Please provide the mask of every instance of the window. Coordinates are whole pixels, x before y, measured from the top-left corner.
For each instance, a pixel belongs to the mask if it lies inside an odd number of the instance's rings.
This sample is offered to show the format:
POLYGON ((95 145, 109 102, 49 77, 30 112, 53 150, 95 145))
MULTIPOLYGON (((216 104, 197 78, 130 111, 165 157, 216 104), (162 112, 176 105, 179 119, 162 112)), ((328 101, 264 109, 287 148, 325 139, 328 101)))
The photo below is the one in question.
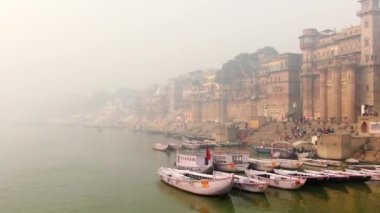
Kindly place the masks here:
POLYGON ((365 46, 368 47, 369 45, 369 39, 367 37, 365 40, 365 46))
POLYGON ((369 55, 366 55, 365 58, 365 62, 369 62, 369 55))
POLYGON ((369 27, 369 23, 367 19, 364 24, 364 27, 367 28, 369 27))

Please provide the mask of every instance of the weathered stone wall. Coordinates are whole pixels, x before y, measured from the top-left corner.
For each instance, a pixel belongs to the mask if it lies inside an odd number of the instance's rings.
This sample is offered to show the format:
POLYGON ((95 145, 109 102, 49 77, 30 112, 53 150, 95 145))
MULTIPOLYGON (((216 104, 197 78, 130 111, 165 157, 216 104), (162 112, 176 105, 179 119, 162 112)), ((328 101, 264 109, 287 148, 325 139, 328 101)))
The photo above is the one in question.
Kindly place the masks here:
POLYGON ((367 142, 368 138, 366 137, 353 137, 350 135, 328 134, 330 135, 323 135, 318 139, 316 147, 317 147, 317 153, 318 157, 325 159, 344 160, 351 157, 356 152, 367 142))
POLYGON ((227 112, 228 114, 227 119, 230 121, 247 121, 252 117, 251 110, 251 106, 252 104, 250 99, 245 99, 241 100, 229 101, 227 105, 227 112))

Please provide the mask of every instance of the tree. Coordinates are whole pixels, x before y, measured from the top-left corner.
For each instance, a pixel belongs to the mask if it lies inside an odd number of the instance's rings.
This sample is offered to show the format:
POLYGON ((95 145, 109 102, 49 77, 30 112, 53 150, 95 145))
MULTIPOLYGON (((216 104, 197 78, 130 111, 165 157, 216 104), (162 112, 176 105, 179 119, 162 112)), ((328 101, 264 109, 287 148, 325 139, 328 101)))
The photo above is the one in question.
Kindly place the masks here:
POLYGON ((228 62, 224 63, 221 69, 216 74, 216 76, 215 81, 220 84, 227 84, 241 77, 242 74, 241 71, 239 64, 236 60, 229 60, 228 62))

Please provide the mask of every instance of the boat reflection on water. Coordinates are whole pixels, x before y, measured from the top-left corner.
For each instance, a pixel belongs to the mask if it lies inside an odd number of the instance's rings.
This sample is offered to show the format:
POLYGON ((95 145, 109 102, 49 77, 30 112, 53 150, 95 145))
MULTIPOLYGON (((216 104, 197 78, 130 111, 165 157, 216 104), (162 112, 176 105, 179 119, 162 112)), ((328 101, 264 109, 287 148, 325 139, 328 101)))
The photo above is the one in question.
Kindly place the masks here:
POLYGON ((234 213, 235 211, 232 201, 229 195, 220 196, 214 197, 208 197, 196 195, 177 189, 159 181, 158 180, 157 185, 158 189, 165 195, 169 195, 171 197, 175 198, 175 200, 180 202, 182 205, 187 206, 190 210, 195 211, 201 213, 234 213))
POLYGON ((332 191, 337 191, 345 193, 348 193, 348 191, 346 187, 347 184, 341 183, 327 183, 324 185, 327 190, 329 191, 334 190, 332 191))
POLYGON ((306 200, 312 200, 317 199, 321 201, 328 201, 330 198, 324 187, 322 187, 318 185, 307 185, 303 187, 298 191, 300 192, 302 197, 306 200))
POLYGON ((271 187, 267 189, 265 193, 266 197, 271 205, 272 205, 273 198, 279 199, 287 202, 288 203, 301 203, 303 202, 303 198, 298 190, 286 190, 274 188, 272 188, 271 187))
POLYGON ((347 184, 347 190, 350 191, 361 191, 359 192, 364 193, 371 194, 372 192, 371 188, 365 183, 353 183, 351 184, 347 184))
POLYGON ((260 209, 266 209, 270 207, 269 202, 268 202, 264 193, 252 193, 243 191, 236 189, 232 189, 234 190, 231 190, 230 194, 232 197, 233 198, 240 198, 256 207, 260 209))

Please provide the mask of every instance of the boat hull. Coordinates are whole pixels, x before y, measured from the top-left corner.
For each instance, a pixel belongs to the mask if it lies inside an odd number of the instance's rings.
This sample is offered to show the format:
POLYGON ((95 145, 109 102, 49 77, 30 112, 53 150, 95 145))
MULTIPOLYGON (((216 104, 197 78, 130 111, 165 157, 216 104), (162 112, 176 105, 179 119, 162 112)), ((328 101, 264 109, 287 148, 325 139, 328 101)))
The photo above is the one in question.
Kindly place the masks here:
POLYGON ((235 163, 225 164, 220 164, 214 163, 214 169, 218 171, 227 172, 232 173, 230 172, 235 172, 240 173, 244 172, 244 170, 248 168, 249 164, 250 163, 233 164, 235 163))
POLYGON ((186 166, 176 165, 176 168, 182 170, 187 170, 195 172, 204 173, 210 173, 213 169, 213 165, 211 164, 207 166, 188 167, 186 166))
POLYGON ((303 164, 303 162, 299 161, 284 161, 280 160, 278 161, 279 163, 279 167, 285 169, 289 169, 296 170, 301 168, 303 164))
POLYGON ((230 191, 233 186, 233 173, 228 177, 217 179, 207 179, 207 178, 199 180, 195 180, 181 177, 175 177, 167 175, 163 172, 159 171, 160 179, 167 184, 179 189, 185 191, 195 194, 209 196, 217 196, 226 194, 230 191))
POLYGON ((167 145, 156 143, 153 147, 154 150, 160 151, 164 151, 168 150, 169 146, 167 143, 167 145))
POLYGON ((246 183, 234 182, 234 183, 233 187, 244 191, 256 193, 262 193, 268 188, 269 184, 265 183, 246 183))
POLYGON ((268 177, 264 177, 253 174, 248 170, 247 169, 246 174, 247 176, 251 178, 266 182, 270 185, 269 186, 282 189, 297 189, 301 187, 306 183, 306 179, 302 179, 289 177, 286 179, 280 179, 274 176, 269 178, 268 177))

